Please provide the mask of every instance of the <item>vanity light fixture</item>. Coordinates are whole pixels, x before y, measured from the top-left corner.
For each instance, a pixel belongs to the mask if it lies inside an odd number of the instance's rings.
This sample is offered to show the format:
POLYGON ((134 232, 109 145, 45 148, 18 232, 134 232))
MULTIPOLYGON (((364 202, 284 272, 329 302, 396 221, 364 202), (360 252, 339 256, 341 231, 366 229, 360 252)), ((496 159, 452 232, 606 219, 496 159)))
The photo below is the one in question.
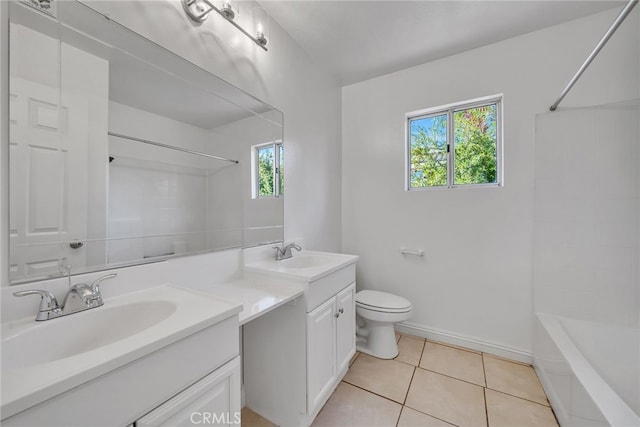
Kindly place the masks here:
POLYGON ((196 22, 201 23, 207 19, 210 13, 215 11, 229 22, 255 43, 267 52, 266 46, 268 43, 268 27, 269 15, 265 9, 258 7, 254 8, 253 13, 253 19, 256 30, 255 35, 252 35, 235 21, 239 13, 239 2, 236 0, 223 0, 220 8, 213 4, 211 0, 180 0, 188 17, 196 22))

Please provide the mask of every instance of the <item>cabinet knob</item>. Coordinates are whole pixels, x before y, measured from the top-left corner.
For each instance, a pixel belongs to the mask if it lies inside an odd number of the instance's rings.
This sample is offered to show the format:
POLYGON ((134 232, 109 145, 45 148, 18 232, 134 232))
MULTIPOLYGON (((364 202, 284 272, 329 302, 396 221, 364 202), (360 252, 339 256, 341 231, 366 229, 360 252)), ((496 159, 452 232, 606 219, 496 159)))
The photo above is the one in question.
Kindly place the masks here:
POLYGON ((338 313, 335 313, 335 317, 338 318, 339 318, 340 314, 340 312, 336 312, 338 313))
POLYGON ((343 314, 344 313, 344 309, 342 308, 340 308, 339 311, 340 314, 343 314))

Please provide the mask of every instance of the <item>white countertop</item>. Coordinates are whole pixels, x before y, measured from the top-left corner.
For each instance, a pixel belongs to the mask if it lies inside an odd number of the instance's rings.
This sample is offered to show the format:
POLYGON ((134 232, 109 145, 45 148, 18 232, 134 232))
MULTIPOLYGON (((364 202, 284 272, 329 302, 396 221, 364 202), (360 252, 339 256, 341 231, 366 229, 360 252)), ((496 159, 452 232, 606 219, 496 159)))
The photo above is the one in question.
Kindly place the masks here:
POLYGON ((304 250, 300 252, 294 252, 291 258, 279 261, 277 261, 272 257, 260 259, 245 264, 243 268, 245 271, 302 282, 311 282, 315 281, 349 265, 356 263, 359 257, 355 255, 304 250), (306 259, 310 260, 308 264, 301 263, 297 266, 291 262, 302 261, 306 259))
POLYGON ((259 317, 276 308, 295 299, 304 294, 304 288, 299 284, 271 278, 265 277, 247 275, 243 278, 231 281, 227 283, 214 285, 203 291, 220 298, 242 304, 243 308, 239 315, 240 326, 259 317))
POLYGON ((35 331, 37 336, 47 336, 47 328, 71 328, 94 314, 98 314, 100 310, 108 310, 129 304, 142 304, 149 301, 169 301, 175 305, 175 310, 163 320, 134 334, 94 349, 43 363, 29 364, 19 360, 3 360, 2 377, 2 418, 8 417, 142 357, 239 313, 242 309, 239 304, 218 298, 208 293, 165 285, 106 299, 104 306, 59 318, 37 323, 31 318, 18 321, 3 325, 3 343, 23 333, 31 333, 35 331), (13 368, 4 369, 13 363, 13 368), (39 331, 35 328, 44 328, 39 331))
MULTIPOLYGON (((2 418, 6 418, 77 386, 100 376, 237 314, 242 325, 302 296, 309 283, 357 261, 357 256, 304 251, 295 266, 270 259, 261 259, 244 266, 244 277, 197 290, 169 285, 163 285, 106 299, 102 307, 43 322, 35 322, 32 317, 2 325, 2 344, 14 349, 2 352, 14 356, 2 360, 2 418), (71 351, 59 340, 40 344, 40 338, 65 336, 72 337, 80 324, 89 327, 90 320, 111 315, 107 311, 138 304, 146 308, 150 303, 175 304, 175 309, 164 318, 151 319, 144 316, 148 324, 132 332, 130 320, 126 315, 121 316, 130 334, 108 341, 94 348, 73 342, 71 351), (44 349, 44 354, 21 351, 20 339, 26 338, 30 348, 33 342, 44 349)), ((105 332, 106 335, 118 335, 118 325, 113 325, 113 329, 105 332)))

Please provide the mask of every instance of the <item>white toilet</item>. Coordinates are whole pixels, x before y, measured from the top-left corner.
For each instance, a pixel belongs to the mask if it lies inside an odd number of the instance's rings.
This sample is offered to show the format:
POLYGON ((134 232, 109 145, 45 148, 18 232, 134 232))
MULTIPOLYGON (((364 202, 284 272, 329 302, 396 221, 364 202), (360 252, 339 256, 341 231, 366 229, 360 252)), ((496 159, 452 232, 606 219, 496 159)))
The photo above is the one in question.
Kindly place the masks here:
POLYGON ((398 349, 394 329, 394 323, 405 321, 411 318, 412 306, 409 301, 401 297, 385 292, 370 290, 363 290, 356 293, 356 314, 359 315, 356 334, 356 350, 383 359, 390 359, 398 356, 398 349))

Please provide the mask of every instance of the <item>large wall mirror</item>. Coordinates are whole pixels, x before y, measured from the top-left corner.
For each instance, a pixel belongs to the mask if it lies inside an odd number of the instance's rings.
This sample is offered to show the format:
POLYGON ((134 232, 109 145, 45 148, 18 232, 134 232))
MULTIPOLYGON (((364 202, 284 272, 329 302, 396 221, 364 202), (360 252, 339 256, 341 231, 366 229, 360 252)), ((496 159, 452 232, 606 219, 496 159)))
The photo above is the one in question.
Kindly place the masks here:
POLYGON ((72 274, 159 260, 169 257, 273 242, 283 238, 283 113, 112 21, 79 2, 57 2, 57 16, 52 17, 19 2, 10 3, 10 280, 12 284, 72 274))

